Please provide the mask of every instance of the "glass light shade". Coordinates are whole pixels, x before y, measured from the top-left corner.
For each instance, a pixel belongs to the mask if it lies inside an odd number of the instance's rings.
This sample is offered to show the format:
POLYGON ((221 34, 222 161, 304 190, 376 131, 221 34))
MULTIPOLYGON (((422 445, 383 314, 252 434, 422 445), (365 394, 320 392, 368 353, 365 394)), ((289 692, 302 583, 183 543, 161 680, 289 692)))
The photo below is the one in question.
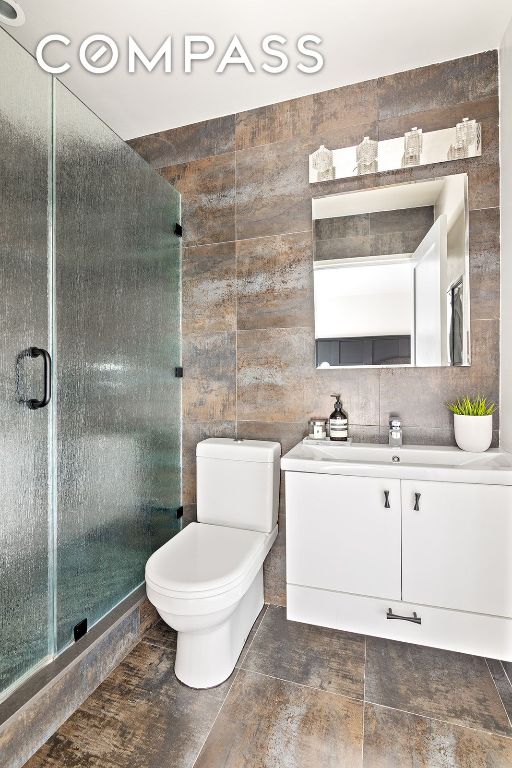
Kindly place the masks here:
POLYGON ((333 152, 323 145, 321 145, 317 151, 311 155, 311 164, 314 171, 315 169, 317 176, 317 181, 322 181, 336 178, 335 177, 333 162, 333 152))
POLYGON ((356 147, 356 168, 358 175, 373 173, 378 171, 378 141, 372 140, 367 136, 365 136, 362 142, 356 147))
POLYGON ((417 127, 413 127, 412 129, 404 134, 404 153, 402 159, 402 167, 409 167, 419 165, 421 162, 421 155, 423 147, 423 136, 422 129, 418 129, 417 127))

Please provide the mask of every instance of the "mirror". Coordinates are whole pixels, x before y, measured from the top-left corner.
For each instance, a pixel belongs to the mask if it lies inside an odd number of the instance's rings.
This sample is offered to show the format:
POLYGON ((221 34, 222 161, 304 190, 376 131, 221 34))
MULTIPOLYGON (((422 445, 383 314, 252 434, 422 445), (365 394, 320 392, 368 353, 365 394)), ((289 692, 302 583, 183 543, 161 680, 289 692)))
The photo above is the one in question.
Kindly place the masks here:
POLYGON ((317 367, 404 366, 413 367, 470 365, 469 263, 467 173, 433 179, 334 195, 313 200, 315 337, 317 367))

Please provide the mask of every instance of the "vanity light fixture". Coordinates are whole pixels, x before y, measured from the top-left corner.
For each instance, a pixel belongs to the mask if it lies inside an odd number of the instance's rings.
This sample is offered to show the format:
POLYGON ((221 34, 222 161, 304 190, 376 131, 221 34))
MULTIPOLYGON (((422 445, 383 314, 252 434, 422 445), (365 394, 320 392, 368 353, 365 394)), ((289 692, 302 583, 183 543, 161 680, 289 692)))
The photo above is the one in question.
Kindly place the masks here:
POLYGON ((421 164, 421 156, 423 145, 423 136, 422 129, 418 129, 417 127, 413 127, 412 129, 404 134, 404 153, 402 159, 402 166, 403 168, 415 166, 421 164))
POLYGON ((370 173, 374 173, 378 171, 378 141, 372 140, 367 136, 365 136, 362 142, 357 146, 356 153, 356 158, 357 162, 356 166, 357 174, 362 175, 370 173))
POLYGON ((357 145, 347 146, 327 151, 324 146, 309 156, 309 182, 315 183, 332 179, 349 178, 365 174, 386 172, 410 167, 432 165, 452 160, 477 157, 482 155, 482 138, 481 123, 465 117, 461 122, 448 128, 425 131, 416 127, 398 137, 378 141, 372 140, 367 136, 357 145), (317 166, 323 151, 332 154, 332 164, 323 177, 317 166))
POLYGON ((25 15, 23 10, 19 4, 13 0, 0 0, 0 23, 11 26, 22 26, 25 22, 25 15))

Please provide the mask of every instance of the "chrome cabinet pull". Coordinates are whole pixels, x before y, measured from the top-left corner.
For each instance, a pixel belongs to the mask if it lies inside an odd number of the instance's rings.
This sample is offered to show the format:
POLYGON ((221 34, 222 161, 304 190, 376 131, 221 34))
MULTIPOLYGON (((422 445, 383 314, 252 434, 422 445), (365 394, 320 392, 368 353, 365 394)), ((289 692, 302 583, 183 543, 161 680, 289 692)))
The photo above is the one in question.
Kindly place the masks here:
POLYGON ((388 509, 390 508, 390 504, 389 500, 390 492, 387 490, 384 491, 385 500, 384 507, 388 509))
POLYGON ((419 502, 421 495, 421 493, 417 493, 416 491, 415 496, 414 512, 415 511, 420 511, 419 502))
POLYGON ((419 617, 415 611, 412 616, 403 616, 394 614, 391 608, 389 608, 385 617, 389 620, 400 620, 409 622, 421 625, 422 621, 421 617, 419 617))

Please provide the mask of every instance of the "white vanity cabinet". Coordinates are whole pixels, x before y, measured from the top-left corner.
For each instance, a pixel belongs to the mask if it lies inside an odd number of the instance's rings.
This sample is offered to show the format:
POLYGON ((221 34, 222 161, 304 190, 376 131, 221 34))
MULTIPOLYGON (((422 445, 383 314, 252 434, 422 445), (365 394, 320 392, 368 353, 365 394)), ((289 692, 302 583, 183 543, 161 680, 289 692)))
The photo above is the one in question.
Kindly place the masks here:
POLYGON ((512 486, 506 486, 434 482, 402 481, 402 596, 405 601, 496 616, 512 617, 512 486))
POLYGON ((401 599, 401 523, 400 480, 300 473, 287 473, 286 479, 287 525, 287 581, 294 583, 306 584, 312 587, 401 599))
POLYGON ((288 619, 512 661, 512 485, 470 481, 451 482, 422 479, 420 472, 410 466, 395 469, 398 477, 383 477, 383 466, 376 477, 349 474, 351 467, 340 464, 336 472, 285 471, 287 536, 287 603, 288 619))

